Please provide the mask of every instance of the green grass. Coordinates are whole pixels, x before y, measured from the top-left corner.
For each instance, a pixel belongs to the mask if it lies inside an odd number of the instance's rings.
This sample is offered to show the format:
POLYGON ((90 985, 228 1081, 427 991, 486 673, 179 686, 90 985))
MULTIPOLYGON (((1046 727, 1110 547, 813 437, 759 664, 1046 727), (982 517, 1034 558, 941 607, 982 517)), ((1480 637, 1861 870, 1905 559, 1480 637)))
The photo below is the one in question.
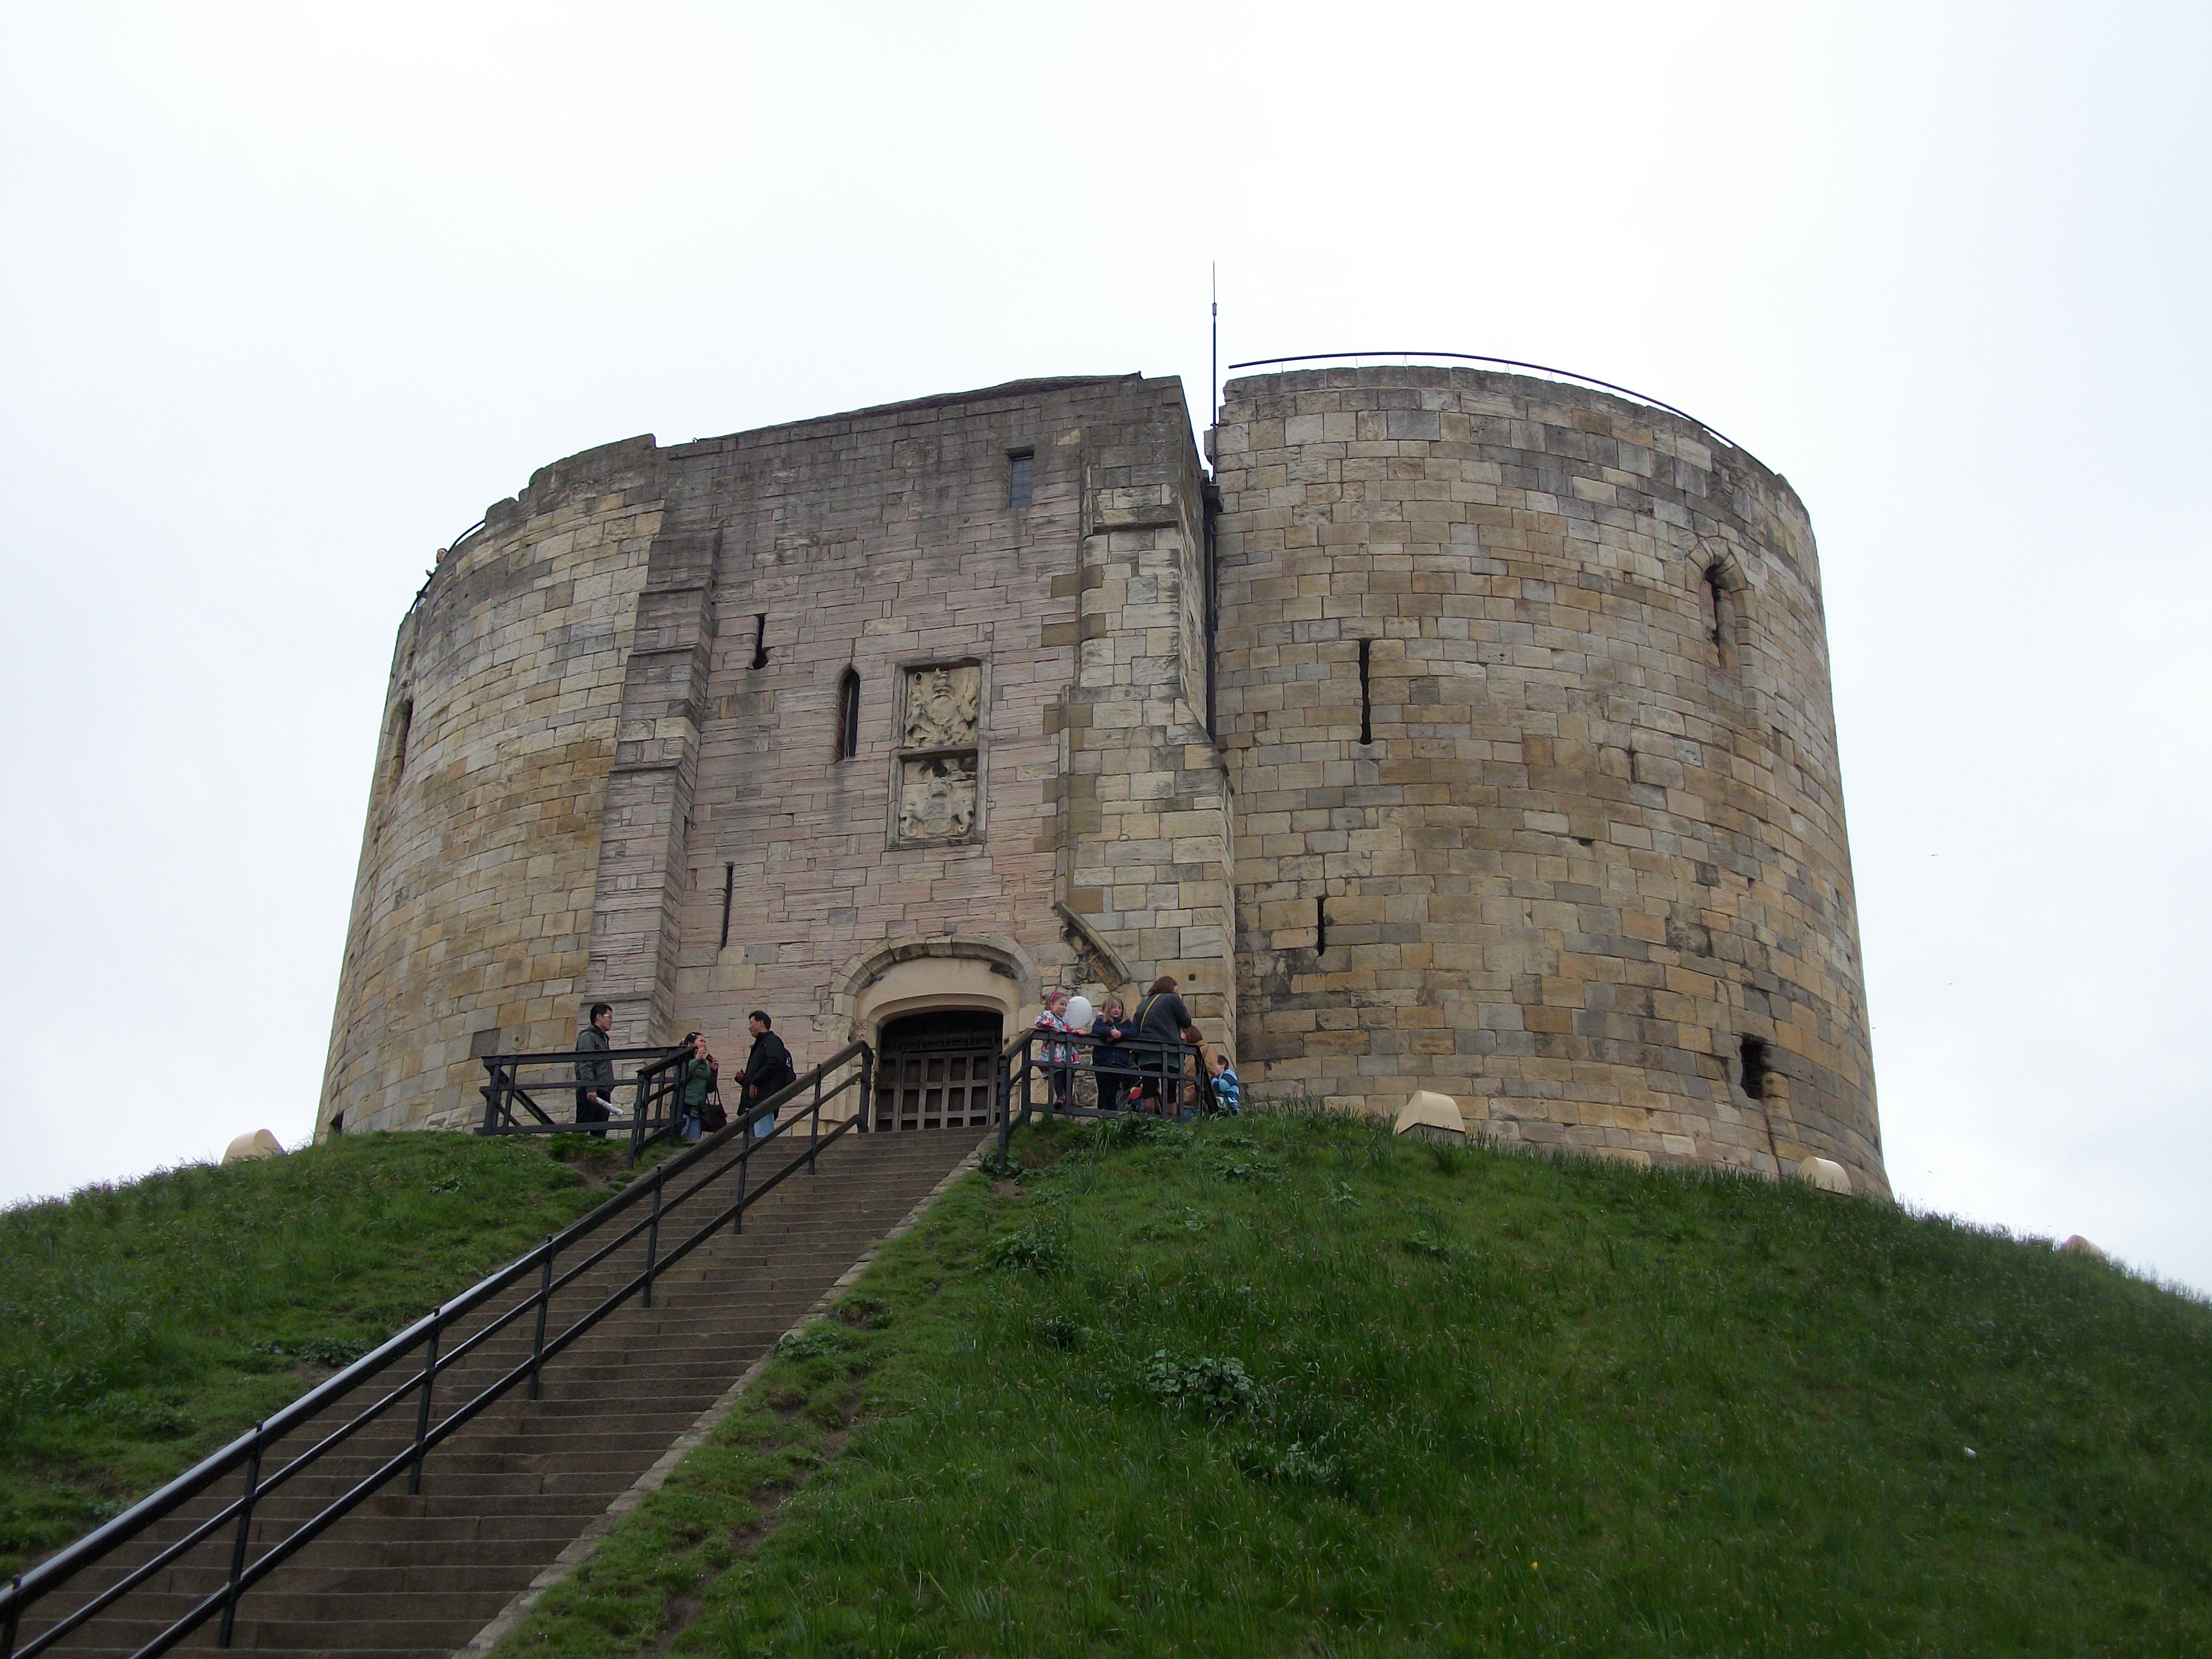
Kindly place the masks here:
POLYGON ((347 1137, 283 1158, 222 1167, 193 1165, 0 1212, 0 1574, 88 1529, 606 1195, 593 1186, 622 1149, 564 1135, 545 1143, 418 1133, 347 1137))
POLYGON ((1017 1145, 1044 1172, 1018 1183, 964 1181, 870 1270, 841 1310, 774 1363, 740 1411, 510 1638, 504 1656, 624 1654, 1096 1654, 2201 1655, 2212 1650, 2212 1310, 2090 1261, 1804 1187, 1407 1145, 1358 1123, 1295 1116, 1210 1125, 1119 1146, 1073 1126, 1017 1145))

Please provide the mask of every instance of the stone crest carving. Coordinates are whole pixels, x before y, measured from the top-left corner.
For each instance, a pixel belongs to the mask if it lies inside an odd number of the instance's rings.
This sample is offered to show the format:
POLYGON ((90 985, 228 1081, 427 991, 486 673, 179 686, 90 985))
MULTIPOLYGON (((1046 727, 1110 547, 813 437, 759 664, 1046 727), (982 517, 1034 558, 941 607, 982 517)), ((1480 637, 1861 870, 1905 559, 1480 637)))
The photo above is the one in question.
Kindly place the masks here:
POLYGON ((899 839, 908 842, 954 841, 965 839, 974 829, 977 779, 976 757, 971 753, 902 761, 898 827, 899 839))
POLYGON ((978 664, 961 665, 935 665, 908 670, 902 746, 910 749, 949 749, 973 747, 977 740, 982 670, 978 664))
POLYGON ((979 800, 981 706, 983 677, 980 663, 927 664, 904 670, 900 737, 903 752, 897 762, 896 839, 903 844, 951 843, 969 840, 976 830, 979 800))

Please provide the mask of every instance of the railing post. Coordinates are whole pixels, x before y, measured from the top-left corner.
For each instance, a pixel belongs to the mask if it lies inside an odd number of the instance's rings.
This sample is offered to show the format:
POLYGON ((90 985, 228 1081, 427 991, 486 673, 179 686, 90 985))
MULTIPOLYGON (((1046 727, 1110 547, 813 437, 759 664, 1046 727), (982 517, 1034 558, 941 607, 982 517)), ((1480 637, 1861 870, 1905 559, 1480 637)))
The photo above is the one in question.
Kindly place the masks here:
POLYGON ((228 1650, 232 1644, 235 1608, 239 1594, 239 1584, 247 1553, 252 1515, 258 1491, 264 1425, 256 1424, 256 1439, 249 1457, 240 1510, 225 1591, 225 1598, 218 1632, 218 1647, 228 1650))
POLYGON ((811 1114, 810 1146, 807 1170, 810 1177, 816 1172, 816 1160, 820 1138, 820 1114, 822 1104, 822 1067, 815 1068, 811 1114))
MULTIPOLYGON (((1048 1042, 1043 1045, 1046 1056, 1044 1070, 1047 1087, 1047 1097, 1045 1115, 1048 1122, 1057 1115, 1060 1080, 1059 1066, 1052 1057, 1058 1044, 1048 1042)), ((1032 1042, 1032 1048, 1037 1046, 1032 1042)))
POLYGON ((537 1310, 531 1369, 527 1397, 535 1401, 540 1395, 540 1376, 553 1273, 554 1249, 552 1237, 548 1235, 537 1310))
POLYGON ((742 1235, 746 1184, 749 1170, 749 1162, 754 1142, 752 1125, 747 1121, 741 1135, 742 1146, 738 1161, 738 1170, 737 1206, 732 1225, 732 1236, 742 1235))
POLYGON ((641 1153, 647 1109, 648 1087, 644 1079, 644 1068, 641 1066, 635 1084, 630 1139, 629 1166, 634 1168, 641 1153))
POLYGON ((408 1489, 410 1495, 419 1495, 428 1429, 438 1350, 442 1326, 442 1306, 434 1311, 424 1369, 421 1377, 422 1394, 418 1405, 417 1424, 408 1489))
POLYGON ((864 1133, 871 1132, 874 1102, 874 1093, 872 1085, 873 1049, 864 1042, 862 1045, 861 1066, 857 1132, 864 1133))
POLYGON ((658 1234, 662 1206, 664 1182, 666 1167, 664 1163, 655 1169, 648 1232, 648 1244, 644 1273, 642 1305, 648 1310, 652 1305, 653 1280, 657 1256, 658 1234))
POLYGON ((999 1133, 999 1149, 1003 1155, 1008 1149, 1012 1127, 1012 1073, 1008 1054, 1001 1048, 995 1060, 994 1093, 999 1133))

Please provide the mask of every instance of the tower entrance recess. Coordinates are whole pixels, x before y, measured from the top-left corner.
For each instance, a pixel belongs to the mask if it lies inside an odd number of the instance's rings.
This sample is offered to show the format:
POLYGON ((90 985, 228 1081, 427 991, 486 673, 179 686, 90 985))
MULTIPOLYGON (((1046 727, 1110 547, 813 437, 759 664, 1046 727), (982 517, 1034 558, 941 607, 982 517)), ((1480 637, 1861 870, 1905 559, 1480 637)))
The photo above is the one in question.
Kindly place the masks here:
POLYGON ((882 1027, 874 1126, 878 1130, 986 1128, 991 1126, 997 1054, 1001 1038, 1001 1017, 996 1012, 971 1010, 946 1010, 913 1015, 888 1022, 882 1027))

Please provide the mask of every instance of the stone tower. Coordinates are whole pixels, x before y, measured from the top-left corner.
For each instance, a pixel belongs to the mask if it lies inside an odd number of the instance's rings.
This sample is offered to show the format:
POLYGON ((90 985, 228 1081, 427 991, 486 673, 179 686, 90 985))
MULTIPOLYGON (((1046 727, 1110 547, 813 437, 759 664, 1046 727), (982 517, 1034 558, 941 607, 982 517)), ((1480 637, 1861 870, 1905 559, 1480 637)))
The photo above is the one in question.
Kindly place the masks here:
POLYGON ((637 437, 545 467, 446 557, 400 626, 320 1110, 322 1131, 470 1123, 488 1053, 567 1048, 590 1001, 613 1004, 619 1044, 660 1044, 696 1026, 737 1060, 747 1009, 768 1007, 804 1066, 859 1036, 884 1053, 876 1111, 885 1125, 982 1127, 992 1054, 1054 988, 1127 995, 1171 973, 1206 1033, 1236 1053, 1248 1091, 1388 1110, 1418 1087, 1448 1091, 1491 1137, 1639 1159, 1773 1170, 1817 1152, 1885 1192, 1812 535, 1788 483, 1694 423, 1619 398, 1505 374, 1417 368, 1279 374, 1231 383, 1206 477, 1179 382, 1128 374, 1024 382, 666 447, 637 437))
POLYGON ((1272 1089, 1373 1107, 1424 1086, 1457 1095, 1494 1138, 1665 1161, 1772 1169, 1814 1153, 1843 1162, 1860 1188, 1886 1193, 1814 536, 1788 483, 1694 423, 1621 398, 1539 380, 1450 368, 1295 372, 1231 382, 1212 445, 1220 494, 1218 734, 1235 793, 1241 1053, 1272 1089))
POLYGON ((482 1110, 483 1054, 568 1048, 591 1001, 613 1005, 617 1044, 653 1045, 702 1029, 727 1064, 743 1060, 746 1012, 765 1007, 805 1066, 855 1036, 919 1054, 916 1092, 884 1103, 921 1124, 986 1122, 989 1054, 1052 986, 1126 993, 1165 972, 1182 980, 1194 1015, 1223 1036, 1234 1025, 1227 784, 1201 721, 1206 672, 1204 481, 1180 382, 1133 374, 1024 382, 665 447, 636 437, 544 467, 442 561, 399 629, 332 1033, 319 1130, 465 1126, 482 1110))

